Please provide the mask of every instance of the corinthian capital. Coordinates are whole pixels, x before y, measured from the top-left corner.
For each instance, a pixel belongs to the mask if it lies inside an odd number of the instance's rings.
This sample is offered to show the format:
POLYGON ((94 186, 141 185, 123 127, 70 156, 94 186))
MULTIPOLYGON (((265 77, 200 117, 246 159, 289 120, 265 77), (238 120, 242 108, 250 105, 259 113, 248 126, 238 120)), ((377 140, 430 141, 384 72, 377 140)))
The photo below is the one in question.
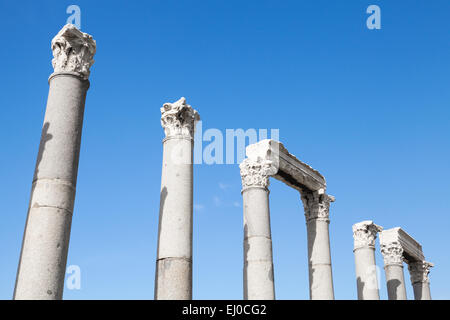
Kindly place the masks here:
POLYGON ((247 188, 253 187, 257 187, 268 188, 269 184, 269 176, 276 174, 277 170, 276 166, 271 161, 259 158, 255 159, 246 158, 240 165, 240 171, 242 182, 243 191, 247 188))
POLYGON ((413 262, 409 264, 408 263, 408 267, 412 284, 423 282, 429 282, 429 278, 428 275, 430 272, 431 267, 434 267, 434 264, 429 262, 423 261, 419 261, 417 262, 413 262))
POLYGON ((381 252, 383 256, 384 260, 384 264, 385 266, 392 265, 403 265, 403 249, 400 243, 396 242, 393 242, 389 243, 381 243, 381 252))
POLYGON ((364 221, 354 224, 353 226, 354 250, 359 248, 366 247, 375 248, 375 242, 378 232, 382 232, 383 228, 373 223, 373 221, 364 221))
POLYGON ((186 103, 186 99, 183 97, 177 101, 173 103, 165 103, 161 109, 161 124, 165 131, 166 137, 173 136, 187 136, 191 138, 194 138, 195 123, 200 120, 199 113, 186 103))
POLYGON ((314 219, 319 220, 329 221, 329 211, 330 203, 335 201, 334 197, 326 194, 324 189, 321 189, 317 191, 301 191, 301 199, 303 203, 306 221, 314 219))
POLYGON ((54 59, 53 57, 52 64, 55 72, 73 72, 79 74, 79 76, 86 80, 89 78, 90 68, 94 62, 93 57, 96 51, 96 44, 91 35, 84 33, 79 30, 72 24, 66 24, 53 39, 51 43, 54 59))

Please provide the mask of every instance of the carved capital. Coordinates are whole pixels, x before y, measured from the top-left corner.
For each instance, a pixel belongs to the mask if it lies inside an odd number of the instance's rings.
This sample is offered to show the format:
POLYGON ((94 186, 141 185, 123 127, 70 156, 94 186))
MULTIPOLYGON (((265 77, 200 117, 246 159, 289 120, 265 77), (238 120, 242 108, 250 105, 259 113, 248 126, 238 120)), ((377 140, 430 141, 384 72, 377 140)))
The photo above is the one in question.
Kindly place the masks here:
POLYGON ((431 267, 434 267, 434 264, 429 262, 423 261, 419 261, 417 262, 413 262, 407 265, 410 273, 411 282, 412 284, 424 282, 429 282, 429 278, 428 276, 430 272, 431 267))
POLYGON ((194 134, 196 122, 200 120, 199 113, 186 103, 186 99, 183 97, 177 101, 173 103, 165 103, 161 109, 161 124, 165 131, 166 137, 177 136, 186 136, 192 138, 194 137, 194 134))
POLYGON ((66 24, 53 39, 51 43, 54 59, 53 57, 52 64, 55 72, 72 72, 76 73, 81 77, 86 80, 89 78, 90 72, 90 68, 94 62, 93 57, 96 51, 96 44, 91 35, 84 33, 79 30, 72 24, 66 24))
POLYGON ((384 260, 384 264, 385 266, 392 265, 403 265, 403 249, 400 243, 396 242, 393 242, 385 244, 381 243, 381 252, 383 256, 384 260))
POLYGON ((314 192, 308 191, 301 191, 301 199, 303 203, 306 221, 312 220, 312 219, 325 221, 329 222, 329 211, 330 203, 335 201, 334 197, 326 194, 323 188, 319 190, 314 192))
POLYGON ((353 225, 352 229, 353 229, 354 246, 354 250, 365 247, 375 248, 375 242, 378 232, 382 232, 383 228, 373 223, 373 221, 364 221, 353 225))
POLYGON ((277 172, 277 169, 271 161, 262 159, 252 159, 246 158, 240 165, 240 171, 242 183, 242 190, 252 187, 268 188, 269 184, 269 177, 277 172))

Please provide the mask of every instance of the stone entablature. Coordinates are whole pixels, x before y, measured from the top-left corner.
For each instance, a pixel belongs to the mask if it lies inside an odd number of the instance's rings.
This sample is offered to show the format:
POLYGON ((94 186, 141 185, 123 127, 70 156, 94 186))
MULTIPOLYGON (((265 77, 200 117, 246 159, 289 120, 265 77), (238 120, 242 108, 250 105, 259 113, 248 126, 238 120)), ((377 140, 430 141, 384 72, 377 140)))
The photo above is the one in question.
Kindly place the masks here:
POLYGON ((285 183, 291 187, 299 191, 302 191, 306 189, 312 191, 317 191, 321 189, 326 190, 326 182, 324 177, 317 171, 305 163, 299 160, 293 155, 289 153, 282 143, 271 139, 266 139, 250 145, 246 148, 246 154, 249 159, 261 161, 262 160, 270 161, 276 170, 273 177, 285 183))
POLYGON ((380 234, 380 242, 381 246, 390 244, 395 243, 399 245, 403 250, 403 258, 408 262, 421 261, 425 260, 422 250, 422 246, 408 234, 403 230, 399 227, 386 230, 383 230, 380 234))

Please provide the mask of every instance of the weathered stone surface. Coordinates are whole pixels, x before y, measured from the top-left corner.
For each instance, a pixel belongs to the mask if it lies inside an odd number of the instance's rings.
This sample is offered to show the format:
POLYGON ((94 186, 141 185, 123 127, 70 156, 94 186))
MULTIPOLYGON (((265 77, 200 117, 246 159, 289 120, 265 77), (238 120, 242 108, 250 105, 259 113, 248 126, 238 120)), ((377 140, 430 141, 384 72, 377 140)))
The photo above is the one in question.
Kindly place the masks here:
POLYGON ((377 235, 377 233, 382 231, 383 229, 382 227, 377 225, 372 222, 374 221, 367 220, 369 221, 364 221, 354 224, 352 228, 353 229, 354 247, 355 250, 359 248, 365 247, 369 247, 374 248, 375 246, 375 242, 377 235))
POLYGON ((275 178, 300 191, 304 190, 317 191, 321 189, 326 190, 326 182, 324 178, 320 173, 298 159, 287 151, 283 144, 277 141, 269 139, 266 139, 254 144, 250 145, 246 148, 246 154, 249 159, 259 162, 265 161, 270 163, 276 173, 270 174, 275 178))
POLYGON ((428 276, 432 267, 434 267, 434 264, 426 261, 416 261, 418 262, 413 262, 408 265, 408 267, 410 274, 412 284, 414 284, 420 282, 429 282, 429 278, 428 276))
POLYGON ((269 179, 270 176, 276 173, 276 169, 273 165, 269 160, 259 159, 255 159, 257 160, 246 158, 240 165, 240 170, 243 190, 250 187, 255 187, 268 188, 269 184, 270 184, 269 179))
POLYGON ((90 68, 94 62, 93 58, 96 51, 96 43, 92 36, 79 30, 73 24, 66 24, 61 30, 53 39, 51 43, 54 59, 51 61, 55 72, 72 72, 77 73, 85 80, 89 78, 90 72, 90 68))
MULTIPOLYGON (((243 188, 242 192, 244 199, 244 217, 251 215, 247 212, 252 212, 268 225, 269 221, 268 195, 269 177, 271 176, 285 183, 289 186, 299 191, 304 205, 308 236, 308 256, 310 287, 310 299, 334 299, 329 238, 329 204, 334 201, 334 197, 326 194, 326 183, 324 178, 320 173, 298 159, 287 151, 281 143, 267 138, 255 144, 249 145, 246 149, 247 158, 240 164, 240 169, 243 188)), ((259 241, 245 238, 244 243, 245 249, 252 241, 256 241, 255 247, 260 248, 256 251, 244 250, 244 260, 249 262, 248 255, 256 252, 255 266, 251 266, 246 262, 244 269, 244 297, 260 299, 264 298, 271 299, 275 297, 273 286, 273 277, 267 277, 269 269, 273 272, 271 241, 263 240, 259 241), (250 276, 248 270, 260 270, 250 276), (259 290, 266 292, 262 296, 258 294, 259 290), (256 261, 265 261, 263 268, 260 262, 256 263, 256 261), (265 289, 258 289, 263 283, 265 289)), ((252 223, 245 223, 245 234, 258 219, 254 218, 252 223)), ((266 237, 271 240, 270 232, 266 237)))
POLYGON ((270 300, 275 299, 275 293, 273 267, 272 246, 270 220, 269 197, 269 190, 258 187, 250 187, 243 190, 244 237, 244 299, 253 300, 270 300))
POLYGON ((431 299, 428 277, 429 271, 433 264, 426 262, 424 256, 421 245, 401 228, 398 227, 380 232, 380 246, 384 259, 389 299, 395 300, 398 299, 406 299, 406 291, 404 282, 403 267, 403 262, 407 262, 410 274, 416 300, 427 300, 431 299))
POLYGON ((166 103, 161 110, 162 114, 161 123, 167 136, 163 141, 163 161, 161 181, 158 247, 155 286, 155 300, 166 300, 177 299, 188 300, 192 299, 192 249, 193 215, 193 136, 196 119, 199 119, 198 113, 187 104, 184 97, 174 103, 166 103))
POLYGON ((330 203, 335 201, 334 197, 326 194, 324 189, 320 189, 314 192, 302 190, 301 195, 301 199, 303 204, 305 215, 306 220, 308 221, 312 219, 316 219, 323 220, 329 222, 329 211, 330 203))
POLYGON ((431 300, 430 283, 428 276, 430 272, 430 268, 435 265, 431 263, 426 261, 416 261, 418 262, 413 262, 408 265, 408 268, 410 273, 411 281, 413 288, 415 300, 431 300))
POLYGON ((197 111, 192 108, 191 106, 186 103, 186 99, 183 97, 177 101, 173 103, 165 103, 161 109, 161 124, 164 129, 166 137, 180 136, 179 135, 188 137, 193 139, 196 122, 200 120, 200 117, 197 111))
POLYGON ((408 234, 403 230, 399 227, 386 230, 383 230, 380 234, 380 243, 382 247, 386 245, 395 243, 401 246, 404 259, 409 262, 416 261, 424 261, 424 256, 422 250, 422 246, 408 234))
POLYGON ((95 42, 90 36, 83 34, 73 26, 67 24, 51 42, 55 57, 53 61, 55 71, 49 80, 50 87, 40 145, 34 175, 26 225, 14 294, 14 299, 62 299, 63 289, 70 235, 72 216, 74 206, 85 101, 89 83, 87 79, 95 48, 95 42))
POLYGON ((357 285, 358 300, 379 300, 379 292, 375 258, 375 242, 377 235, 383 228, 373 223, 373 221, 363 221, 353 225, 354 248, 355 266, 357 285))

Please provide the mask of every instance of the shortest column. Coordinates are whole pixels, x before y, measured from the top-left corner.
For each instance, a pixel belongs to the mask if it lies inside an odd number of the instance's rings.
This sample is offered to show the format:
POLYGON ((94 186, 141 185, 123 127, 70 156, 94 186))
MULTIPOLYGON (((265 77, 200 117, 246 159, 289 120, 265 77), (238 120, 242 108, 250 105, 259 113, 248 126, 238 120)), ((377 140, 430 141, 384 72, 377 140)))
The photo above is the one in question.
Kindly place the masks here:
POLYGON ((413 262, 408 265, 409 273, 410 271, 411 282, 413 287, 415 300, 431 300, 431 295, 430 290, 429 279, 428 275, 430 271, 430 268, 434 266, 432 263, 424 261, 416 261, 418 262, 413 262))
POLYGON ((355 268, 357 280, 357 292, 359 300, 380 300, 375 257, 375 242, 378 232, 382 231, 382 227, 378 226, 371 221, 362 221, 364 222, 357 223, 353 225, 354 248, 355 264, 355 268))
POLYGON ((388 296, 389 300, 407 300, 405 283, 403 269, 403 249, 401 245, 397 242, 385 243, 381 242, 381 251, 383 255, 384 261, 384 266, 387 284, 388 296))
POLYGON ((240 165, 240 169, 242 181, 242 186, 244 225, 244 300, 275 300, 274 278, 271 235, 269 201, 269 176, 273 169, 270 163, 262 161, 254 161, 246 158, 240 165))

